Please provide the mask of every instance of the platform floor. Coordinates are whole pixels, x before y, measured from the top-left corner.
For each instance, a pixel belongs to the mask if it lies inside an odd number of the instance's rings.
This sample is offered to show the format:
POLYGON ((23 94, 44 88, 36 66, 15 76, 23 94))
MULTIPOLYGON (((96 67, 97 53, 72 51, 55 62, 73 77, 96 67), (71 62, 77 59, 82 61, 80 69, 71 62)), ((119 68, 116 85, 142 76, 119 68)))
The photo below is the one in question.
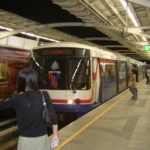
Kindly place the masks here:
POLYGON ((75 121, 66 127, 59 131, 59 134, 61 142, 60 145, 56 150, 61 150, 59 149, 66 150, 150 150, 150 86, 143 81, 143 82, 138 83, 138 100, 131 100, 131 93, 127 90, 123 92, 111 100, 90 112, 86 115, 75 121))

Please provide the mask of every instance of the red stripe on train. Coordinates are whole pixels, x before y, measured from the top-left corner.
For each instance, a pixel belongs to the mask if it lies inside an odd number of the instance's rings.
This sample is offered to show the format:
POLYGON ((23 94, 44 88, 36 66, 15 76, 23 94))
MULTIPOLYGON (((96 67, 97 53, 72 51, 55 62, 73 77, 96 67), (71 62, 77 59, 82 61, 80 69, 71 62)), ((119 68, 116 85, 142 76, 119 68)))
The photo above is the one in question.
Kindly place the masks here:
MULTIPOLYGON (((56 104, 54 103, 59 104, 68 104, 68 100, 60 100, 56 99, 58 100, 54 99, 53 98, 52 103, 56 104)), ((92 103, 92 98, 90 99, 84 100, 80 100, 80 104, 88 104, 92 103)), ((75 99, 74 102, 76 101, 75 99)))
POLYGON ((102 58, 98 61, 101 63, 113 63, 114 65, 115 61, 116 60, 106 59, 102 58))

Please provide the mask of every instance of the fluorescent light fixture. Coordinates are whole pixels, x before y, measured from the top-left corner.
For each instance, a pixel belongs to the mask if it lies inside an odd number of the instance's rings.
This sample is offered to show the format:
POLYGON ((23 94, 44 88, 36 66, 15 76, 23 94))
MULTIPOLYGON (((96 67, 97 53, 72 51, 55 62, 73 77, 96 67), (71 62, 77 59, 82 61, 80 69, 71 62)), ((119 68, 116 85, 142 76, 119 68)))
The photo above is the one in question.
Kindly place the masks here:
MULTIPOLYGON (((41 36, 36 35, 31 33, 23 32, 21 32, 21 34, 26 35, 32 37, 39 38, 50 41, 56 42, 60 42, 60 41, 53 39, 48 38, 41 36)), ((0 25, 0 29, 3 29, 9 31, 13 31, 14 29, 9 28, 1 26, 0 25)))
POLYGON ((13 29, 1 26, 0 25, 0 29, 3 29, 9 31, 13 31, 13 29))
POLYGON ((147 42, 147 38, 143 36, 142 37, 145 42, 147 42))
MULTIPOLYGON (((120 1, 122 4, 125 10, 127 10, 127 12, 130 18, 135 26, 138 27, 139 25, 131 11, 129 7, 127 7, 127 3, 126 0, 120 0, 120 1)), ((142 36, 142 39, 145 41, 147 41, 146 37, 142 36)), ((142 32, 141 28, 140 30, 139 28, 139 32, 142 32)))
POLYGON ((52 39, 41 36, 36 35, 31 33, 23 32, 20 33, 22 34, 33 37, 40 38, 46 40, 52 41, 55 42, 59 42, 59 41, 52 39))
POLYGON ((32 37, 36 37, 36 35, 31 33, 21 32, 21 34, 26 35, 32 37))
POLYGON ((127 4, 126 0, 120 0, 120 1, 122 4, 125 10, 127 9, 127 12, 130 18, 136 27, 138 27, 139 26, 134 16, 129 8, 128 6, 127 8, 127 4))

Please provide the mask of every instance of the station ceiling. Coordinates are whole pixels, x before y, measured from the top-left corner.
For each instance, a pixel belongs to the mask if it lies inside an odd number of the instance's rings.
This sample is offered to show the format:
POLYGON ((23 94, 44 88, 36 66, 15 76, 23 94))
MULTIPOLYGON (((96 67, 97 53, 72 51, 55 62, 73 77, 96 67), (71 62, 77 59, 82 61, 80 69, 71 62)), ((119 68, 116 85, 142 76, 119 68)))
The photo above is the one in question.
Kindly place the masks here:
POLYGON ((72 41, 89 44, 90 45, 95 45, 105 49, 121 53, 130 57, 134 58, 138 60, 149 61, 150 59, 150 52, 144 51, 143 48, 144 45, 149 45, 150 39, 150 0, 131 0, 125 1, 128 6, 124 7, 121 1, 124 0, 41 0, 0 0, 0 26, 4 26, 16 30, 18 35, 20 31, 27 31, 27 32, 61 41, 72 41), (129 12, 125 9, 128 7, 135 18, 136 21, 133 21, 130 17, 129 12))

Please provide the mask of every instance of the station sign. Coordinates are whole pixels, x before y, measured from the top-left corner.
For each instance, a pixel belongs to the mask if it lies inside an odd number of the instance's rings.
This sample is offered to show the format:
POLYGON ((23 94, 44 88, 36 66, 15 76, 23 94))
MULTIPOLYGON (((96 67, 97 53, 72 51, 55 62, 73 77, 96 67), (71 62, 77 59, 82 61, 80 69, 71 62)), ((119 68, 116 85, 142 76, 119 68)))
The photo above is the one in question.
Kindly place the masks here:
POLYGON ((150 45, 145 45, 144 47, 144 51, 150 51, 150 45))

